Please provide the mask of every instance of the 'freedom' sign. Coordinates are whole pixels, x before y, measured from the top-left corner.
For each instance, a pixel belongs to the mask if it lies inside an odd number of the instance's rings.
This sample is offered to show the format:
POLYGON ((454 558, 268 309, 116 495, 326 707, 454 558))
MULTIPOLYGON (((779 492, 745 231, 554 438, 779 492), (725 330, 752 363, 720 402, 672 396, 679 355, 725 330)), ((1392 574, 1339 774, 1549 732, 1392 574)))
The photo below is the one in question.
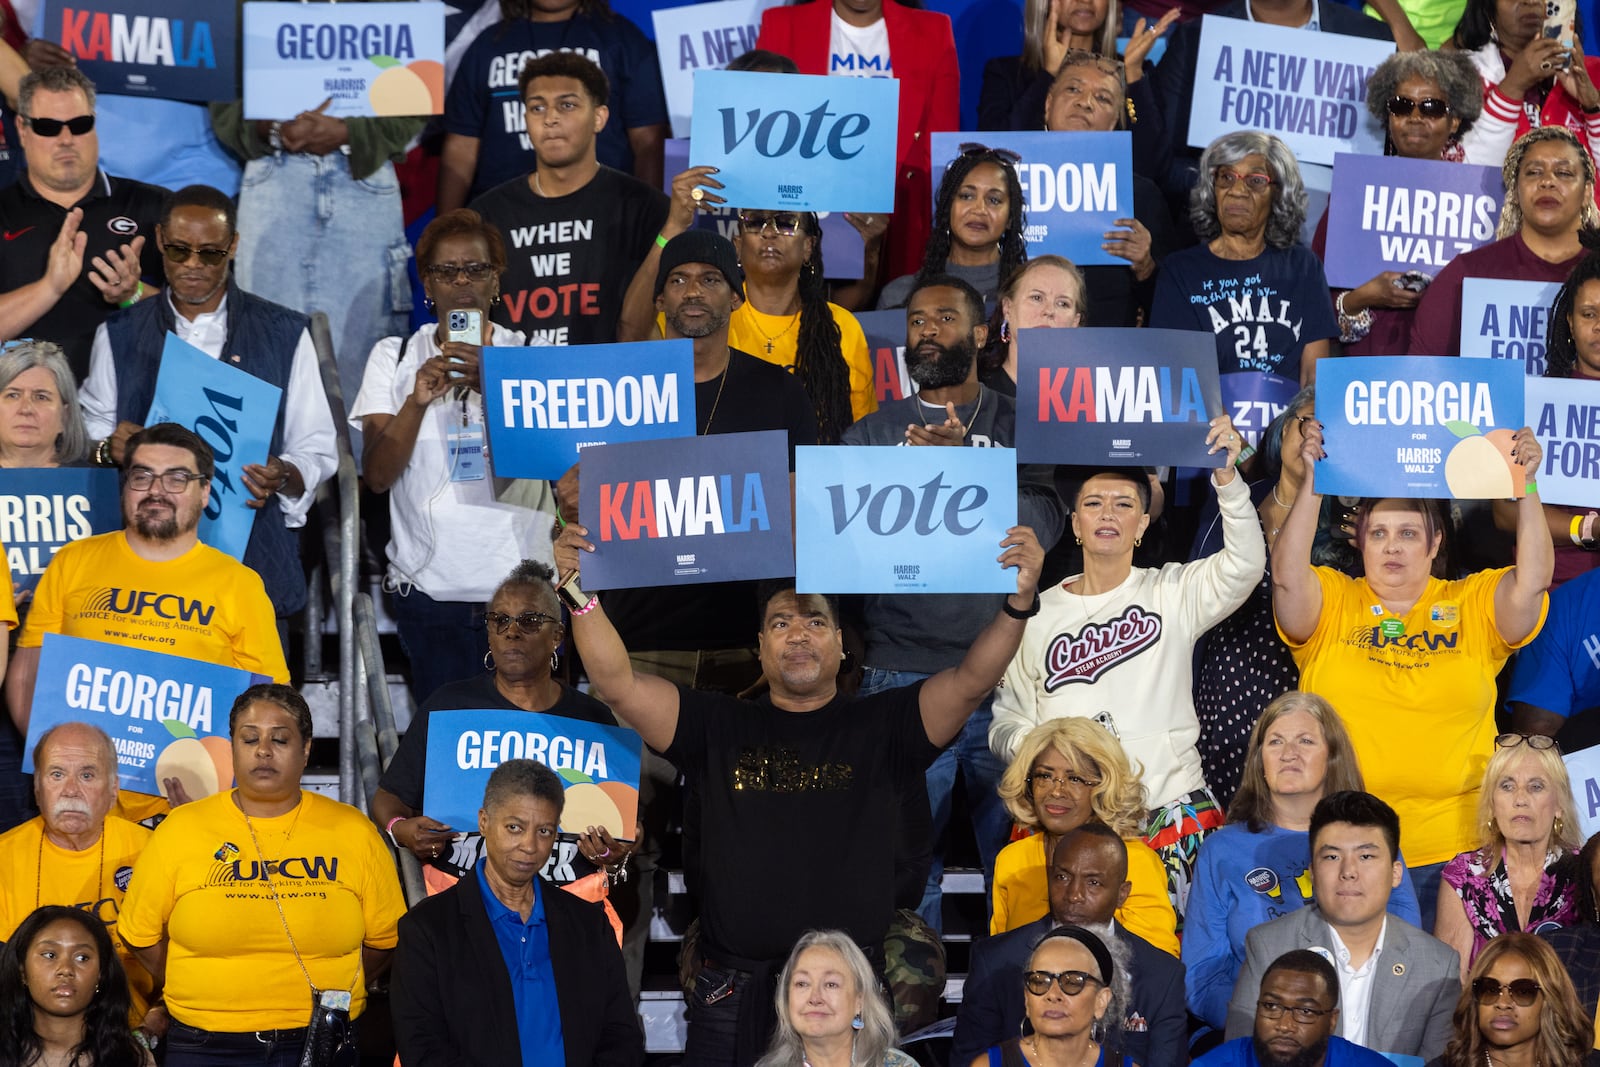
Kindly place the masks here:
POLYGON ((728 204, 742 208, 814 211, 889 212, 893 211, 899 86, 896 79, 837 77, 701 70, 695 76, 691 165, 717 167, 728 204))
POLYGON ((1104 233, 1115 228, 1115 219, 1133 217, 1131 132, 1021 132, 933 133, 932 138, 932 179, 935 199, 947 165, 959 155, 960 144, 974 142, 1014 151, 1022 157, 1016 168, 1027 210, 1025 238, 1031 256, 1050 253, 1066 256, 1078 265, 1129 265, 1103 249, 1104 233))
POLYGON ((483 348, 481 366, 491 464, 496 477, 558 479, 579 459, 579 449, 586 445, 692 436, 696 433, 692 340, 675 340, 583 346, 581 360, 573 360, 574 348, 548 346, 483 348))
POLYGON ((605 589, 787 577, 793 574, 787 431, 774 430, 597 446, 583 449, 579 508, 596 551, 583 557, 583 580, 586 588, 605 589))
POLYGON ((995 563, 1007 530, 1017 523, 1016 453, 1013 449, 864 446, 804 446, 796 449, 796 588, 803 593, 1007 593, 1016 591, 1016 574, 995 563))
POLYGON ((340 118, 441 115, 444 101, 444 34, 445 4, 428 0, 400 2, 290 4, 258 1, 244 3, 243 50, 243 107, 246 120, 286 120, 331 101, 326 113, 340 118))
POLYGON ((563 837, 577 837, 590 826, 603 826, 619 841, 635 838, 642 743, 637 732, 558 715, 507 709, 437 710, 429 714, 423 809, 432 817, 457 829, 475 828, 486 785, 494 768, 511 759, 531 759, 546 765, 562 779, 566 798, 558 831, 563 837))
POLYGON ((4 544, 14 590, 18 597, 34 589, 56 551, 69 542, 123 528, 118 472, 103 468, 30 468, 0 470, 0 544, 4 544))
POLYGON ((1520 367, 1504 361, 1471 361, 1420 356, 1332 360, 1319 364, 1315 415, 1323 425, 1327 457, 1316 464, 1315 489, 1323 495, 1475 499, 1506 499, 1526 495, 1524 469, 1511 461, 1512 436, 1524 419, 1524 375, 1520 367))
POLYGON ((1549 316, 1561 283, 1502 279, 1464 278, 1462 282, 1460 356, 1512 360, 1522 363, 1528 377, 1541 377, 1545 373, 1549 316))
POLYGON ((1592 508, 1600 491, 1600 381, 1569 378, 1530 377, 1525 383, 1526 424, 1532 428, 1543 449, 1543 464, 1536 477, 1541 500, 1548 503, 1592 508))
POLYGON ((105 731, 117 752, 120 788, 165 797, 164 778, 179 778, 190 797, 197 800, 233 785, 232 753, 228 737, 228 713, 236 697, 252 685, 272 680, 237 668, 135 648, 55 634, 45 634, 42 642, 22 770, 33 772, 32 752, 40 736, 52 726, 65 722, 86 722, 105 731))
POLYGON ((1458 254, 1493 241, 1504 193, 1499 168, 1397 157, 1341 153, 1335 157, 1328 217, 1326 271, 1330 285, 1352 289, 1385 271, 1418 271, 1433 276, 1458 254))
MULTIPOLYGON (((657 54, 674 138, 690 137, 694 76, 697 71, 724 69, 727 64, 755 47, 762 12, 779 0, 711 0, 713 1, 652 10, 657 54)), ((669 177, 681 172, 684 168, 673 169, 670 165, 665 170, 669 177)))
POLYGON ((232 99, 236 94, 235 43, 237 38, 236 5, 209 0, 43 0, 36 16, 34 35, 55 42, 76 59, 78 67, 102 93, 201 102, 232 99))
POLYGON ((1119 466, 1178 465, 1212 469, 1224 462, 1224 453, 1208 454, 1205 442, 1209 420, 1223 412, 1215 345, 1209 334, 1184 330, 1100 328, 1050 329, 1019 330, 1018 386, 1016 436, 1018 456, 1023 463, 1106 463, 1119 466))
POLYGON ((1189 127, 1189 145, 1204 148, 1220 135, 1241 129, 1255 129, 1278 135, 1302 161, 1331 165, 1339 151, 1382 156, 1382 137, 1365 119, 1366 85, 1374 69, 1396 49, 1392 42, 1315 32, 1205 14, 1202 22, 1189 127))

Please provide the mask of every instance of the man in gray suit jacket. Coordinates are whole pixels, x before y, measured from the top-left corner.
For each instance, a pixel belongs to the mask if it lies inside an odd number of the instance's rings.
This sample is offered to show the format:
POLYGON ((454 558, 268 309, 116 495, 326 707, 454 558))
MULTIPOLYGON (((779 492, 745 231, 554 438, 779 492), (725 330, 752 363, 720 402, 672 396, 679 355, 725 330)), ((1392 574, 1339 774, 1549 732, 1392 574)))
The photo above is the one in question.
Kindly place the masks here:
POLYGON ((1314 904, 1251 930, 1246 939, 1246 958, 1229 1005, 1227 1036, 1230 1040, 1252 1034, 1261 977, 1273 960, 1294 949, 1309 949, 1328 958, 1339 976, 1341 1012, 1338 1036, 1375 1051, 1431 1059, 1441 1054, 1450 1035, 1453 1011, 1460 992, 1458 953, 1419 929, 1386 913, 1388 897, 1401 882, 1398 817, 1386 803, 1371 794, 1348 791, 1325 796, 1315 807, 1310 823, 1314 904))

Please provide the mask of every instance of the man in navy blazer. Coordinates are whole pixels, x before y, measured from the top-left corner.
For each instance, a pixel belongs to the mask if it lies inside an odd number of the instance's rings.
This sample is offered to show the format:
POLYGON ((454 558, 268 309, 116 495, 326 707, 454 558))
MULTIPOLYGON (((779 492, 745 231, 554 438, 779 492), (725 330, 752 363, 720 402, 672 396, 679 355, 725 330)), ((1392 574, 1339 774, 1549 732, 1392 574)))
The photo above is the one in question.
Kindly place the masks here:
POLYGON ((954 1067, 966 1067, 989 1047, 1018 1034, 1024 1017, 1023 970, 1035 945, 1054 925, 1081 925, 1102 934, 1116 960, 1119 1019, 1106 1038, 1107 1062, 1112 1062, 1111 1049, 1147 1066, 1187 1063, 1187 1018, 1184 1003, 1184 966, 1175 958, 1114 922, 1113 915, 1129 895, 1126 846, 1116 832, 1100 823, 1089 823, 1065 835, 1055 849, 1048 871, 1050 916, 975 944, 957 1018, 950 1063, 954 1067))
POLYGON ((394 1030, 402 1063, 409 1067, 471 1063, 529 1067, 639 1067, 644 1061, 643 1040, 615 935, 601 908, 542 881, 538 876, 554 846, 565 797, 561 780, 545 766, 530 760, 509 760, 493 770, 478 818, 486 853, 476 869, 451 888, 420 903, 401 919, 391 984, 394 1030))

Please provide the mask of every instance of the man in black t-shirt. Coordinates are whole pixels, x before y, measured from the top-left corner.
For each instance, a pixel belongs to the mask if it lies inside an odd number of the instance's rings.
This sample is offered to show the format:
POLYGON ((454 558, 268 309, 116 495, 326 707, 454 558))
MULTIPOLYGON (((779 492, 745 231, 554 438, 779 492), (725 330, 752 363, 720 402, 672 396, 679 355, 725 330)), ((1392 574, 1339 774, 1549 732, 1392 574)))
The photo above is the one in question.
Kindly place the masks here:
POLYGON ((667 198, 663 193, 628 175, 598 163, 595 139, 609 119, 607 77, 594 62, 575 52, 553 52, 527 62, 519 78, 529 137, 537 159, 537 169, 487 191, 469 205, 502 232, 510 256, 494 321, 526 333, 530 343, 567 344, 614 342, 626 290, 667 216, 667 198))
POLYGON ((24 77, 18 92, 18 135, 29 169, 0 193, 0 329, 8 338, 24 334, 60 345, 79 382, 89 373, 89 346, 96 328, 119 306, 129 307, 158 290, 162 259, 153 237, 167 192, 152 185, 110 176, 100 169, 100 138, 94 131, 94 84, 75 67, 50 67, 24 77))

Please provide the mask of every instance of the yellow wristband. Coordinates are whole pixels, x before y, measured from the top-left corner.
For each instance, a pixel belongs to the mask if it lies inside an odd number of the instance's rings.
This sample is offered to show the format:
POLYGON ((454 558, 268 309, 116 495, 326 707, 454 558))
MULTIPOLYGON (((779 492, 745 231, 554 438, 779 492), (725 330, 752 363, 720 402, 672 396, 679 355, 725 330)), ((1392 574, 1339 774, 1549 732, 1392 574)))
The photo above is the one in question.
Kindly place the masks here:
POLYGON ((1582 529, 1584 521, 1584 516, 1575 514, 1572 518, 1569 531, 1570 538, 1577 547, 1583 548, 1582 529))

